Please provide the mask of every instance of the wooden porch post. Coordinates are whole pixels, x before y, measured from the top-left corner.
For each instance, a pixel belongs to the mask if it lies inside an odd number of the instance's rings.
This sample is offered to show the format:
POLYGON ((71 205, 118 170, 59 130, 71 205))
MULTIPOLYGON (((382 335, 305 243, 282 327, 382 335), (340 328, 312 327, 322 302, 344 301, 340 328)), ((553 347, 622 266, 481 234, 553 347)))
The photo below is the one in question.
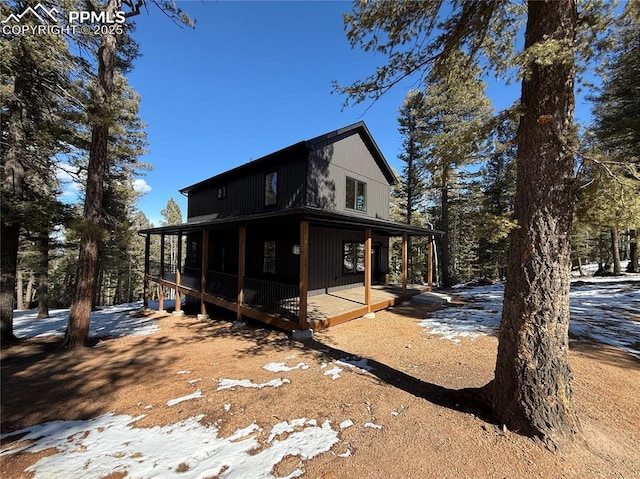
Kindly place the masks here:
MULTIPOLYGON (((161 279, 164 279, 164 275, 165 247, 165 237, 164 233, 161 233, 160 250, 160 270, 159 274, 161 279)), ((158 283, 158 298, 159 302, 158 309, 160 311, 164 311, 164 289, 162 285, 158 283)))
POLYGON ((236 317, 236 321, 241 321, 241 307, 243 303, 244 285, 246 254, 246 227, 239 227, 238 263, 237 286, 237 296, 236 317))
POLYGON ((177 237, 177 247, 176 270, 176 277, 175 300, 175 312, 180 314, 181 310, 181 301, 180 292, 178 287, 181 281, 181 271, 182 245, 182 233, 180 232, 177 237))
POLYGON ((428 279, 428 290, 432 292, 433 278, 433 237, 429 235, 428 244, 428 279))
POLYGON ((147 233, 145 239, 145 249, 144 272, 144 277, 143 286, 144 290, 143 297, 143 307, 146 311, 148 308, 150 289, 149 285, 150 263, 150 235, 151 234, 147 233))
POLYGON ((299 276, 299 326, 302 331, 308 329, 307 315, 308 273, 309 247, 309 222, 303 220, 300 224, 300 253, 299 276))
POLYGON ((401 274, 402 282, 402 296, 405 297, 407 288, 407 276, 408 254, 408 250, 407 243, 408 238, 407 233, 403 233, 402 238, 402 267, 401 265, 402 270, 401 274))
POLYGON ((365 304, 367 308, 367 312, 371 312, 371 303, 372 267, 371 255, 372 253, 372 240, 371 229, 367 228, 365 231, 365 249, 364 253, 365 267, 365 282, 364 280, 365 288, 365 304))
POLYGON ((204 295, 206 292, 206 281, 208 265, 208 257, 209 235, 209 231, 203 228, 202 235, 202 241, 201 276, 201 293, 200 297, 201 301, 200 308, 200 314, 202 317, 206 317, 206 307, 204 299, 204 295))

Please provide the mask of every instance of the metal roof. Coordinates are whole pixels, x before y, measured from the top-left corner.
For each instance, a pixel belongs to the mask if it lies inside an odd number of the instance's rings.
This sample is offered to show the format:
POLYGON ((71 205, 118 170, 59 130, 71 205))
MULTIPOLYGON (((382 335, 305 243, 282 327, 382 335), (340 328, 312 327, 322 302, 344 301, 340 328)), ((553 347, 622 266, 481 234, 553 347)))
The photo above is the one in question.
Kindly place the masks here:
POLYGON ((377 218, 345 214, 333 211, 310 207, 299 207, 251 215, 237 216, 222 218, 205 218, 177 225, 150 228, 139 231, 143 234, 171 234, 186 233, 208 229, 214 229, 243 226, 258 226, 262 224, 272 224, 280 222, 308 220, 312 225, 324 225, 342 229, 369 228, 373 230, 386 233, 392 236, 399 236, 406 233, 411 236, 443 236, 444 232, 437 230, 420 227, 377 218))

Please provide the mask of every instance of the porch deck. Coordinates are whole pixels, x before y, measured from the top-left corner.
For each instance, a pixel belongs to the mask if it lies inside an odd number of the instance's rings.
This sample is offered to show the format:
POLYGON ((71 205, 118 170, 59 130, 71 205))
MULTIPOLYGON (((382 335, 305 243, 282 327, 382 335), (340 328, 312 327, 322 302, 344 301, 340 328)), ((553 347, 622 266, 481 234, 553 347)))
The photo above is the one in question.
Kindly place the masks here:
POLYGON ((365 287, 361 286, 324 294, 309 296, 308 301, 308 321, 311 328, 315 330, 320 330, 364 315, 368 313, 382 310, 401 303, 420 293, 427 291, 428 287, 420 285, 408 285, 404 297, 401 285, 372 285, 371 290, 371 305, 368 309, 365 303, 365 287))
MULTIPOLYGON (((310 295, 307 299, 307 322, 309 327, 317 331, 360 317, 370 312, 376 312, 401 303, 406 300, 429 289, 426 285, 407 285, 404 295, 401 285, 371 285, 370 305, 365 302, 365 286, 358 286, 329 293, 310 295)), ((208 288, 206 292, 200 292, 200 280, 185 274, 177 286, 175 274, 171 274, 162 279, 151 275, 146 278, 151 281, 170 289, 175 289, 184 295, 188 295, 246 316, 287 331, 299 329, 298 317, 300 298, 294 296, 280 297, 276 302, 252 301, 253 305, 247 302, 239 305, 230 297, 208 288)), ((254 290, 246 296, 262 296, 254 290)))

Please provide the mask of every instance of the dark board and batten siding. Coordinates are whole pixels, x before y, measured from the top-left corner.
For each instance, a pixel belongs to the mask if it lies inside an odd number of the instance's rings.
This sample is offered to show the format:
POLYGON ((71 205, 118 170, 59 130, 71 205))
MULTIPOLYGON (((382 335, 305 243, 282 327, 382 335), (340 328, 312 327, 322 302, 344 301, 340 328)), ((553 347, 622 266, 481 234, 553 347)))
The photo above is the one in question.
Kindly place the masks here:
POLYGON ((377 164, 369 149, 359 134, 352 134, 328 144, 319 145, 310 153, 307 195, 308 206, 314 206, 366 217, 385 219, 389 219, 389 203, 390 187, 389 182, 377 164), (347 177, 367 183, 367 206, 366 211, 358 211, 346 208, 345 202, 347 177))
POLYGON ((226 218, 236 216, 258 214, 269 210, 302 206, 303 202, 305 178, 307 173, 305 154, 294 158, 283 159, 280 163, 267 164, 255 171, 247 171, 244 175, 227 178, 222 178, 218 181, 209 183, 198 189, 189 193, 188 206, 188 219, 193 220, 199 217, 226 218), (277 206, 265 206, 265 174, 277 171, 278 179, 277 206), (221 187, 226 187, 226 198, 218 199, 217 191, 221 187))
MULTIPOLYGON (((364 284, 364 273, 343 273, 343 245, 345 241, 364 242, 364 232, 355 230, 338 230, 311 226, 309 233, 309 271, 310 271, 308 288, 311 294, 315 293, 321 293, 348 285, 364 284)), ((383 256, 380 260, 380 265, 388 265, 388 254, 389 238, 384 236, 372 234, 372 243, 382 246, 383 256)), ((388 271, 380 271, 383 273, 388 271)))

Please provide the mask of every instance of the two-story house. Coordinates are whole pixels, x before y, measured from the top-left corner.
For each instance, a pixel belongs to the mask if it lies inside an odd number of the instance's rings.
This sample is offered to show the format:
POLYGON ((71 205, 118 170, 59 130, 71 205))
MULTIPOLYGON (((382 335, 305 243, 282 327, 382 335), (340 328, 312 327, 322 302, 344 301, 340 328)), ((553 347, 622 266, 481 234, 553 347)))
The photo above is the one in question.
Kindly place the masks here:
POLYGON ((389 221, 390 188, 398 181, 363 121, 341 129, 293 145, 182 189, 181 193, 188 197, 188 223, 144 230, 146 237, 145 283, 145 307, 148 303, 150 281, 158 284, 162 302, 162 288, 172 288, 176 295, 176 310, 180 310, 182 297, 200 302, 201 314, 206 314, 207 303, 235 311, 238 319, 245 316, 286 329, 321 329, 389 307, 431 287, 430 277, 427 285, 407 285, 407 237, 412 236, 430 237, 427 259, 431 271, 432 238, 441 232, 389 221), (402 283, 389 285, 389 238, 402 237, 402 283), (175 264, 168 264, 165 245, 167 236, 178 236, 175 264), (150 259, 150 235, 160 235, 160 258, 150 259))

